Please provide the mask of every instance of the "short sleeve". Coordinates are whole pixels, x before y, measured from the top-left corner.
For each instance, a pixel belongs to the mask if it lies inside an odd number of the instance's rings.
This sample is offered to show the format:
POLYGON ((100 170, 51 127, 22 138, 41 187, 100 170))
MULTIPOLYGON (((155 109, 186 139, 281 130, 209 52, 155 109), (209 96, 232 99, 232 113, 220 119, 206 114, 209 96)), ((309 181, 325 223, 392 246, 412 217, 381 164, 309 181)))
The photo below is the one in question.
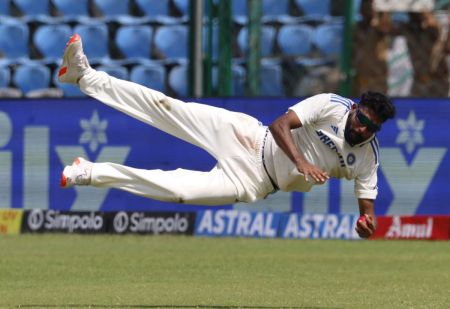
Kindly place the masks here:
POLYGON ((363 173, 355 178, 355 185, 354 187, 355 191, 355 195, 357 198, 370 199, 376 199, 378 193, 377 178, 377 173, 378 165, 371 165, 371 167, 366 169, 363 173))
POLYGON ((319 118, 323 116, 323 110, 329 105, 330 99, 330 94, 319 94, 306 99, 289 108, 289 110, 294 111, 300 120, 303 125, 307 125, 315 123, 319 118))

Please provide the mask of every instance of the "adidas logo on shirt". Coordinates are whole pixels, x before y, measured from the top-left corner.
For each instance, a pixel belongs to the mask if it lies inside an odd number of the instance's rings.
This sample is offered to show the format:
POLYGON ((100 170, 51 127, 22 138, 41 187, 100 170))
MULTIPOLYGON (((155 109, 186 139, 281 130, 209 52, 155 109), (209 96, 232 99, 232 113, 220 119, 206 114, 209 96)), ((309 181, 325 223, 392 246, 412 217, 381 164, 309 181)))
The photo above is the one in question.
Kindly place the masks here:
POLYGON ((338 127, 334 126, 331 126, 332 129, 335 133, 336 135, 338 132, 338 127))

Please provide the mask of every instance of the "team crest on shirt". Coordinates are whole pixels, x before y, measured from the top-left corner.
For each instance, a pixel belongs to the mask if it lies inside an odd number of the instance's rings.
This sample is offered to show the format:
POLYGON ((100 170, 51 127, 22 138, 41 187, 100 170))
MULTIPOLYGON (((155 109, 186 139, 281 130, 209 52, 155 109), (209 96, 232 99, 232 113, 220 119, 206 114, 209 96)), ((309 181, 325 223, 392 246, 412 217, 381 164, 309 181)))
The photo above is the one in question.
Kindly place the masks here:
POLYGON ((353 165, 355 161, 355 159, 356 159, 354 154, 353 153, 349 153, 347 156, 347 159, 346 160, 348 165, 353 165))

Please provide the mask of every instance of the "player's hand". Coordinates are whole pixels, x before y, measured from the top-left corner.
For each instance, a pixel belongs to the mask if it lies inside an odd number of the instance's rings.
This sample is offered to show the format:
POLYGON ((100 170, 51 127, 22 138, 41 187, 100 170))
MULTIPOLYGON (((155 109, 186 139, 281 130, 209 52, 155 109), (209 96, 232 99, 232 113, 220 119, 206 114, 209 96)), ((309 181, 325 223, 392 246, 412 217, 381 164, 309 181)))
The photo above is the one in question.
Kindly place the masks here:
POLYGON ((307 162, 303 162, 297 166, 298 171, 304 175, 305 181, 309 181, 311 179, 310 178, 317 183, 322 184, 326 182, 329 178, 329 175, 314 165, 307 162))
POLYGON ((375 219, 370 216, 370 215, 366 214, 360 216, 357 222, 355 229, 358 234, 361 238, 369 238, 375 232, 376 228, 375 219))

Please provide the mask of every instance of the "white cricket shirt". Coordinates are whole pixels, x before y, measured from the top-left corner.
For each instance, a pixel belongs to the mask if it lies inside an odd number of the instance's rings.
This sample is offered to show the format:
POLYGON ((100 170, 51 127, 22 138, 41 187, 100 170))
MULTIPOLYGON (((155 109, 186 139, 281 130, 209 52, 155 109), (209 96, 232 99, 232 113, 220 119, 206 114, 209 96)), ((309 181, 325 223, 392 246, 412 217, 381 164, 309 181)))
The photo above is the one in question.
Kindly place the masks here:
MULTIPOLYGON (((345 141, 344 134, 345 126, 353 101, 334 94, 320 94, 304 100, 289 108, 296 113, 302 123, 302 127, 292 130, 293 139, 297 147, 308 161, 325 171, 332 177, 339 178, 354 179, 355 194, 357 198, 375 199, 377 195, 377 170, 379 163, 379 151, 378 142, 375 136, 364 142, 352 147, 345 141)), ((315 183, 311 179, 307 183, 302 175, 283 151, 278 146, 270 133, 266 142, 266 162, 269 172, 282 191, 298 191, 305 192, 309 191, 315 183)))

